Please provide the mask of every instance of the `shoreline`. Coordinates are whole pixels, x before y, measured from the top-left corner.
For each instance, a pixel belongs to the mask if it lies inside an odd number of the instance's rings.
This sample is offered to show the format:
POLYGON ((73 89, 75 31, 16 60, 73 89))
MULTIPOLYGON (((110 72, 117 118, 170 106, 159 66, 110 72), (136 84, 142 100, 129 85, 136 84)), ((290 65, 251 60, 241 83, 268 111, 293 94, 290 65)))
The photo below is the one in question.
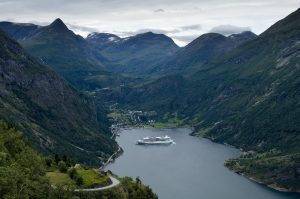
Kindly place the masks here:
POLYGON ((249 176, 244 173, 237 172, 234 170, 230 169, 227 167, 225 168, 227 168, 231 171, 239 175, 244 177, 249 180, 254 182, 271 189, 279 192, 286 193, 296 194, 300 194, 300 190, 292 191, 288 189, 281 187, 280 187, 275 184, 267 184, 259 180, 254 177, 249 176))
POLYGON ((122 148, 119 146, 118 145, 118 150, 108 158, 106 162, 104 162, 102 166, 98 169, 103 170, 104 170, 106 166, 112 162, 122 154, 123 152, 122 148))
MULTIPOLYGON (((199 138, 204 138, 209 140, 215 143, 221 144, 226 146, 234 148, 240 150, 242 153, 245 152, 242 148, 239 148, 233 145, 223 142, 216 142, 210 137, 203 137, 205 136, 199 137, 194 134, 194 127, 188 126, 177 127, 169 128, 156 128, 152 126, 146 126, 148 127, 142 126, 144 127, 138 126, 129 126, 131 127, 126 126, 128 127, 118 129, 121 131, 123 129, 136 129, 143 128, 162 129, 173 129, 184 128, 192 130, 190 131, 192 132, 188 134, 191 136, 199 138)), ((227 169, 249 180, 259 184, 275 191, 281 192, 283 193, 300 194, 300 190, 294 191, 292 191, 288 189, 277 186, 274 184, 269 185, 265 183, 243 173, 236 172, 236 171, 229 168, 224 165, 227 169)), ((119 145, 119 149, 105 162, 103 166, 100 167, 100 169, 104 169, 108 164, 112 162, 117 158, 120 156, 112 157, 115 155, 121 150, 121 147, 119 145)))
MULTIPOLYGON (((249 180, 259 184, 275 191, 281 192, 283 193, 300 194, 300 190, 294 191, 292 191, 288 189, 280 187, 275 184, 267 184, 253 177, 249 176, 244 173, 241 173, 229 168, 228 167, 224 165, 224 167, 225 167, 229 170, 249 180)), ((227 144, 229 143, 221 142, 216 142, 212 139, 209 137, 202 137, 210 140, 215 143, 218 143, 227 146, 232 147, 239 150, 243 153, 247 152, 245 151, 241 148, 239 148, 233 145, 227 144)), ((190 135, 193 136, 198 137, 192 134, 190 135)), ((227 161, 226 159, 224 163, 227 161)))

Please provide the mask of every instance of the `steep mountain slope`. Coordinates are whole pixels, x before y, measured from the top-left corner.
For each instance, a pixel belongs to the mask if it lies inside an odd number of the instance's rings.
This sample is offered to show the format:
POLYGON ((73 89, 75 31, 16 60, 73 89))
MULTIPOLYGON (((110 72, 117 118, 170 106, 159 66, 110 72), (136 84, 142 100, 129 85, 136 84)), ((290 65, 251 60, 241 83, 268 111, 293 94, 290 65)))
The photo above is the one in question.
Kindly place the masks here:
POLYGON ((215 107, 215 110, 206 112, 206 118, 211 117, 211 124, 219 123, 213 126, 209 134, 215 139, 237 144, 245 149, 249 146, 257 150, 262 150, 275 148, 279 148, 286 151, 295 149, 299 150, 299 141, 300 131, 298 123, 298 118, 300 113, 299 98, 299 84, 300 78, 299 61, 300 19, 299 14, 300 10, 297 11, 284 19, 284 25, 277 23, 257 38, 237 48, 218 60, 206 70, 198 72, 193 78, 198 85, 200 90, 206 90, 206 96, 211 96, 210 107, 215 107), (219 118, 214 118, 216 114, 219 118))
POLYGON ((101 163, 99 157, 105 157, 116 150, 117 144, 109 138, 110 133, 104 112, 97 108, 92 100, 80 94, 54 72, 46 67, 38 63, 31 57, 26 54, 19 44, 10 39, 1 30, 0 33, 0 99, 0 119, 4 120, 12 124, 22 131, 27 139, 37 148, 48 153, 55 153, 66 154, 89 164, 101 163))
POLYGON ((282 161, 293 160, 293 156, 297 158, 300 151, 300 127, 299 123, 300 109, 300 8, 298 10, 274 25, 258 37, 241 45, 201 66, 197 72, 188 77, 182 78, 178 81, 169 76, 139 87, 121 94, 121 99, 125 99, 125 104, 129 104, 140 109, 155 110, 162 116, 167 112, 174 113, 182 120, 186 121, 195 127, 195 134, 207 137, 218 142, 228 143, 248 151, 253 150, 257 152, 278 151, 267 155, 255 155, 246 161, 235 161, 236 166, 230 166, 234 168, 245 168, 238 171, 250 175, 256 173, 261 175, 252 175, 259 180, 268 184, 273 184, 277 187, 292 191, 299 190, 299 164, 295 164, 296 169, 286 174, 290 167, 282 161), (270 169, 275 168, 274 164, 282 165, 281 169, 275 171, 270 169), (261 158, 260 162, 257 157, 261 158))
POLYGON ((209 33, 202 35, 183 48, 175 55, 171 58, 165 61, 165 63, 160 64, 155 67, 152 72, 162 74, 178 73, 180 72, 191 73, 197 71, 201 66, 206 64, 213 59, 222 54, 238 46, 243 43, 253 39, 257 36, 254 33, 248 31, 238 34, 230 35, 229 38, 217 33, 209 33))
POLYGON ((108 69, 117 72, 129 73, 137 75, 146 75, 149 70, 157 64, 164 60, 168 58, 172 55, 179 50, 179 47, 175 44, 173 40, 165 35, 161 34, 156 34, 151 32, 147 32, 130 37, 126 38, 120 38, 114 35, 109 34, 97 33, 93 33, 86 38, 88 42, 93 45, 98 54, 101 54, 107 59, 114 64, 108 69))

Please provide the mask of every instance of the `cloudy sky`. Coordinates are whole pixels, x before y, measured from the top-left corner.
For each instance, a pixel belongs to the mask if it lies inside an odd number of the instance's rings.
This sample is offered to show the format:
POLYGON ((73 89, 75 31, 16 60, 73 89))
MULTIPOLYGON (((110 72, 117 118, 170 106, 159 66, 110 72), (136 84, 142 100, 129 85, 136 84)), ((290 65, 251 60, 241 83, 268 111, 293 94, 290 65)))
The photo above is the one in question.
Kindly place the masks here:
POLYGON ((61 18, 73 31, 84 36, 91 32, 109 32, 124 37, 148 31, 159 33, 163 33, 173 38, 176 43, 182 46, 204 33, 211 32, 217 32, 226 35, 243 31, 250 30, 258 34, 262 32, 275 22, 297 9, 300 5, 300 0, 194 0, 0 0, 0 21, 29 22, 43 25, 47 25, 56 18, 61 18))

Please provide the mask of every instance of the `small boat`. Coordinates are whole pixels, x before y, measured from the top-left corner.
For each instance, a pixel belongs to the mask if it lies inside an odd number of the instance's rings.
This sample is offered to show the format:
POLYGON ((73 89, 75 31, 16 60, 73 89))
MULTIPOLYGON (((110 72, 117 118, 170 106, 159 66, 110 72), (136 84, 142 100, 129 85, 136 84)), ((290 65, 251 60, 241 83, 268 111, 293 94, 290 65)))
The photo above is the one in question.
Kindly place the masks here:
POLYGON ((166 135, 167 136, 161 137, 153 137, 155 138, 147 137, 143 138, 137 141, 137 144, 140 145, 168 145, 174 143, 174 142, 170 137, 166 135))

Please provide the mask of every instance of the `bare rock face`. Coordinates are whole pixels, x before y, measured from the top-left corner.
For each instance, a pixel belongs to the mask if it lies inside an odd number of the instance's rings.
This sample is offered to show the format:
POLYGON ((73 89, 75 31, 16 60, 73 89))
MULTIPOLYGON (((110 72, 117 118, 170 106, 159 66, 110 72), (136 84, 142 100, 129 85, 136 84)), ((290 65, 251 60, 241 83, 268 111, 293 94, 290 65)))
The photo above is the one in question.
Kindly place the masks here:
POLYGON ((0 119, 4 120, 14 125, 23 132, 25 136, 35 147, 39 148, 48 153, 54 153, 65 154, 89 164, 96 164, 100 163, 98 156, 103 157, 112 153, 116 149, 117 144, 109 138, 110 133, 108 129, 107 121, 101 121, 97 118, 104 118, 101 111, 97 110, 93 100, 80 94, 53 71, 48 68, 37 63, 32 57, 28 56, 18 44, 7 37, 4 33, 0 32, 0 119))

